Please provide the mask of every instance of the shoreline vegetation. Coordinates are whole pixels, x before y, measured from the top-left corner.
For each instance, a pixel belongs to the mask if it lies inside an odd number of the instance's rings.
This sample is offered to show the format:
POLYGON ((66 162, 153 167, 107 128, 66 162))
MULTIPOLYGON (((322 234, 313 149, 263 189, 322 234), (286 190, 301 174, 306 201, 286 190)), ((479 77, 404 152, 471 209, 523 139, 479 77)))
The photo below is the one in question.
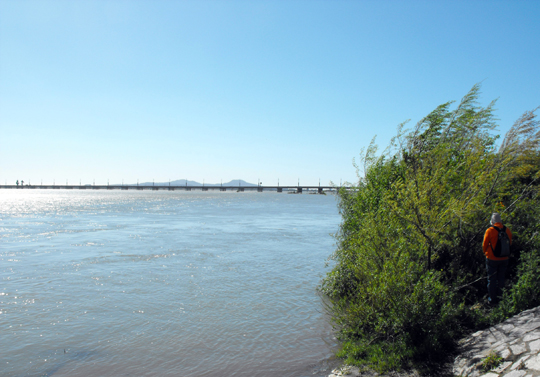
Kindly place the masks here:
POLYGON ((362 152, 360 161, 356 165, 359 190, 337 192, 342 222, 337 235, 337 248, 332 256, 335 265, 322 281, 320 289, 330 300, 328 307, 341 347, 337 355, 347 364, 382 373, 440 375, 456 353, 458 340, 465 335, 503 321, 523 311, 540 305, 540 203, 540 124, 534 110, 525 112, 500 141, 494 112, 495 100, 485 107, 478 105, 480 85, 476 84, 454 109, 452 101, 439 106, 408 131, 403 123, 387 148, 379 155, 374 141, 362 152), (492 309, 487 304, 485 258, 481 250, 482 239, 492 212, 500 212, 504 223, 511 228, 514 236, 506 286, 500 304, 492 309))

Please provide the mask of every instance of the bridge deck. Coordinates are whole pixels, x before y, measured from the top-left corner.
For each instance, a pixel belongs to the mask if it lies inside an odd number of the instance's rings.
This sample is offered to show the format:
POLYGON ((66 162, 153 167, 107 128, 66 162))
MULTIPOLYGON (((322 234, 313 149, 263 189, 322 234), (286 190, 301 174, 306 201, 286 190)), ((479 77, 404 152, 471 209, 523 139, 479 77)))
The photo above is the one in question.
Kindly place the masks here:
POLYGON ((166 186, 118 185, 23 185, 0 185, 0 189, 63 189, 86 190, 167 190, 171 191, 178 190, 183 190, 187 191, 196 190, 206 191, 210 190, 229 191, 268 191, 268 190, 281 192, 284 191, 294 192, 313 191, 321 192, 328 191, 336 191, 340 187, 328 186, 166 186))

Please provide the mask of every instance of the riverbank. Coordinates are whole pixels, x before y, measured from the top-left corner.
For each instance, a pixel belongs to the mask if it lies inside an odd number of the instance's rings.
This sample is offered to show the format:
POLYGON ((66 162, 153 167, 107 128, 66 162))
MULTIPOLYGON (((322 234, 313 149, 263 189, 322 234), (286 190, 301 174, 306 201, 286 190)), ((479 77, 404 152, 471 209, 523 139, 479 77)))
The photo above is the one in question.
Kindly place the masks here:
MULTIPOLYGON (((449 371, 448 375, 467 377, 540 377, 540 306, 523 312, 499 324, 484 330, 476 332, 459 341, 460 348, 459 353, 449 371), (484 366, 489 356, 497 364, 492 370, 485 370, 484 366)), ((340 377, 344 376, 353 377, 365 376, 394 377, 419 377, 420 375, 416 372, 401 373, 393 372, 383 376, 371 371, 360 371, 357 367, 344 366, 333 370, 329 377, 340 377)))

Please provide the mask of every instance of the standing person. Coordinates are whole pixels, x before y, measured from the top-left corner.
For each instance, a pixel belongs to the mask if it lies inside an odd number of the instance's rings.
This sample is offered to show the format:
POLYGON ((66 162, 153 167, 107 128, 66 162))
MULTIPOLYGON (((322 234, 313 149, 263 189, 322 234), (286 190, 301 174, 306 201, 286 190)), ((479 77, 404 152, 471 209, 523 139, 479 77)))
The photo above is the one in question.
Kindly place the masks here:
POLYGON ((512 241, 512 235, 511 230, 504 226, 499 213, 493 213, 490 222, 492 226, 486 230, 483 242, 483 251, 486 257, 486 262, 489 298, 488 301, 491 306, 498 304, 505 281, 505 276, 508 264, 508 258, 510 254, 510 245, 512 241))

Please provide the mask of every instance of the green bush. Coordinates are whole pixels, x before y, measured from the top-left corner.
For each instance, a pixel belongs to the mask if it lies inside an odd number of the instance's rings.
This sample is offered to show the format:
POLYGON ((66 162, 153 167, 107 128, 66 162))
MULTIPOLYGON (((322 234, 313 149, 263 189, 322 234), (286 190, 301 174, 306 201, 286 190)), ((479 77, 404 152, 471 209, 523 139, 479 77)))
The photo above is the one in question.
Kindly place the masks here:
POLYGON ((330 298, 333 320, 343 345, 339 355, 347 359, 347 363, 368 365, 380 371, 442 362, 453 349, 456 340, 465 332, 525 309, 538 302, 540 288, 537 225, 540 218, 540 210, 537 198, 540 161, 539 144, 540 140, 539 125, 533 112, 526 113, 510 130, 497 148, 493 110, 494 103, 482 108, 477 103, 479 89, 477 84, 452 111, 450 103, 441 105, 406 133, 401 125, 396 136, 383 154, 377 156, 377 146, 372 142, 357 165, 359 180, 354 190, 341 189, 338 196, 342 223, 337 237, 338 247, 333 256, 335 265, 322 282, 321 290, 330 298), (514 247, 517 255, 509 273, 509 283, 500 308, 492 312, 474 310, 486 295, 485 258, 481 251, 482 240, 492 212, 501 212, 506 223, 514 232, 514 247))

